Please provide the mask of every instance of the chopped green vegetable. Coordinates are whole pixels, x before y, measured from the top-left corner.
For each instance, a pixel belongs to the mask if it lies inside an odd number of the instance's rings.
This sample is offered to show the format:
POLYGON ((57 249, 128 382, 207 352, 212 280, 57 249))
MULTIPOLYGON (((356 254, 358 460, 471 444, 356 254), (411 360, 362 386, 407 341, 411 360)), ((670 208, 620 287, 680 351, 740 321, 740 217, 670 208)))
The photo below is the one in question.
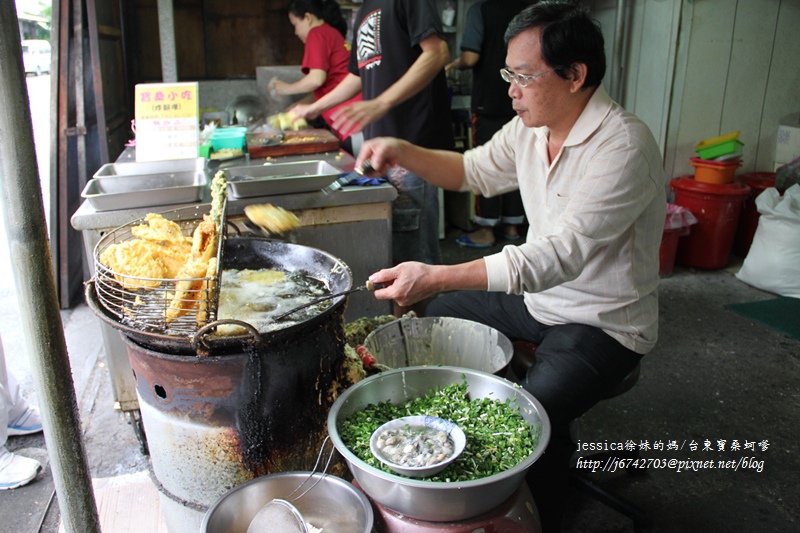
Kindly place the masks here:
POLYGON ((458 459, 429 481, 448 482, 468 481, 487 477, 510 469, 526 458, 533 452, 540 437, 541 429, 531 425, 520 415, 518 407, 511 400, 497 401, 486 398, 469 399, 466 381, 431 390, 426 396, 411 399, 400 405, 394 405, 388 401, 369 405, 364 409, 349 416, 340 424, 339 435, 348 449, 369 465, 390 473, 395 473, 375 458, 371 452, 369 444, 371 435, 384 423, 403 416, 424 415, 440 417, 458 424, 466 435, 466 447, 458 459))

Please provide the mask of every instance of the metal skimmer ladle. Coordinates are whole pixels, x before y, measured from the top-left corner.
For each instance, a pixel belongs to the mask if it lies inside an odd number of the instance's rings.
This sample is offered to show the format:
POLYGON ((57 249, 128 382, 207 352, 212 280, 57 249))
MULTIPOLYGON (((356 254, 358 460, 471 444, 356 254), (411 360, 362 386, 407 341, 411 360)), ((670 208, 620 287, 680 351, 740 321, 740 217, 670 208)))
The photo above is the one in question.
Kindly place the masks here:
POLYGON ((379 289, 385 288, 386 285, 382 283, 374 283, 368 280, 366 284, 349 290, 331 294, 318 298, 302 305, 296 307, 287 312, 281 314, 273 318, 275 321, 280 320, 289 316, 296 312, 329 299, 365 290, 373 291, 379 289))
POLYGON ((327 443, 330 441, 330 436, 326 436, 323 442, 315 464, 309 476, 291 493, 285 498, 275 498, 266 504, 255 516, 247 529, 247 533, 279 532, 284 533, 309 533, 306 521, 300 512, 293 503, 300 499, 310 491, 327 475, 327 471, 336 450, 332 443, 331 452, 320 477, 309 487, 297 496, 292 498, 316 473, 327 443))

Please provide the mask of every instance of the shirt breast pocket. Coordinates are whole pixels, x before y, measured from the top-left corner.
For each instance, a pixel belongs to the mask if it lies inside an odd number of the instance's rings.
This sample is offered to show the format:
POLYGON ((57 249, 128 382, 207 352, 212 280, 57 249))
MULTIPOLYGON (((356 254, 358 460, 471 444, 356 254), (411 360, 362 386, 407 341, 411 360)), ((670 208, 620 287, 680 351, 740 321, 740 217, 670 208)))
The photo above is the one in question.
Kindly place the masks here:
POLYGON ((570 201, 570 197, 561 192, 550 190, 548 196, 547 208, 552 215, 558 216, 565 211, 570 201))

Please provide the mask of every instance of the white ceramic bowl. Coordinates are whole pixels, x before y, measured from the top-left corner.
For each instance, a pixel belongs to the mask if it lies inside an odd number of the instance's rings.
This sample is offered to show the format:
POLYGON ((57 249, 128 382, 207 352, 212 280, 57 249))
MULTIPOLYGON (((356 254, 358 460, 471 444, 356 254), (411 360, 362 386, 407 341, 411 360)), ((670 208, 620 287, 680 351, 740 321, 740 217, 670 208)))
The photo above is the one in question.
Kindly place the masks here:
POLYGON ((459 456, 466 446, 466 437, 462 429, 451 421, 431 416, 408 416, 390 421, 379 427, 372 435, 370 441, 370 449, 375 457, 394 471, 400 474, 416 478, 425 478, 434 476, 443 470, 459 456), (420 428, 427 427, 442 431, 448 434, 453 441, 454 445, 453 453, 443 460, 435 464, 415 467, 397 464, 387 458, 378 447, 377 443, 379 436, 387 430, 399 429, 407 426, 414 428, 420 428))

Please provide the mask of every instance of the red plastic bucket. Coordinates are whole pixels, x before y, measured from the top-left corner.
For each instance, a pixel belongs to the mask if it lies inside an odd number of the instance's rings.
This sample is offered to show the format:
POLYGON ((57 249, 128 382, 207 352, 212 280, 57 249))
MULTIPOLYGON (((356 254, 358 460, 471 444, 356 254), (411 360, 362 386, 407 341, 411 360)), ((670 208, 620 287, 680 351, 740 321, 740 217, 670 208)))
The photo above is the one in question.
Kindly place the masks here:
POLYGON ((686 177, 680 177, 672 180, 671 186, 675 193, 675 204, 685 207, 697 218, 698 223, 694 225, 689 235, 681 238, 678 247, 676 259, 681 265, 701 269, 720 269, 728 265, 739 218, 744 200, 750 193, 750 188, 742 183, 714 184, 702 183, 686 177))
POLYGON ((685 228, 675 228, 673 229, 664 229, 660 246, 659 255, 660 262, 659 265, 659 277, 666 277, 672 274, 676 257, 679 241, 681 234, 685 228))
POLYGON ((733 253, 742 258, 746 257, 756 231, 760 215, 755 205, 755 198, 766 189, 771 187, 775 187, 775 178, 776 174, 773 172, 747 172, 736 177, 738 181, 750 187, 752 192, 745 200, 739 221, 734 241, 733 253))

